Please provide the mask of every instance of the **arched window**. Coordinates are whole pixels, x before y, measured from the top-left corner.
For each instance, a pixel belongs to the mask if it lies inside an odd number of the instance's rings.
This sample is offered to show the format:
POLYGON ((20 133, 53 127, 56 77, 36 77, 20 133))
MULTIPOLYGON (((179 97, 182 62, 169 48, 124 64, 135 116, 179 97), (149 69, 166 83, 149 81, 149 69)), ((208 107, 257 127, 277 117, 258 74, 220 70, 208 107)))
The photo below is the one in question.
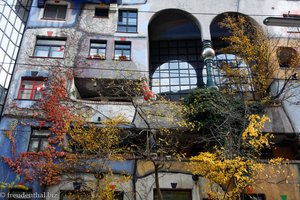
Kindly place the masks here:
POLYGON ((213 47, 217 51, 214 61, 215 65, 214 74, 216 83, 220 89, 227 90, 234 93, 250 93, 252 98, 254 94, 253 79, 251 69, 243 60, 242 58, 230 53, 230 51, 235 51, 227 47, 230 47, 230 42, 223 37, 230 37, 232 34, 229 28, 219 25, 228 17, 235 19, 238 24, 240 19, 245 19, 248 25, 247 28, 249 34, 252 38, 251 33, 259 27, 256 21, 250 17, 240 13, 234 12, 229 12, 220 14, 214 18, 210 26, 210 29, 213 47))
POLYGON ((193 88, 204 85, 202 72, 204 64, 201 57, 202 45, 201 34, 199 26, 196 19, 190 14, 184 11, 176 9, 168 9, 159 12, 154 16, 149 25, 149 37, 150 55, 149 66, 151 85, 153 91, 158 94, 162 95, 171 100, 179 100, 187 95, 193 88))
POLYGON ((152 88, 153 92, 160 94, 166 94, 168 98, 174 100, 178 100, 188 94, 190 90, 197 87, 197 74, 195 70, 192 65, 187 62, 178 60, 172 60, 159 66, 155 71, 152 76, 152 88))
POLYGON ((233 54, 217 54, 214 59, 214 67, 215 65, 214 74, 216 83, 219 88, 225 88, 229 90, 231 91, 229 92, 254 92, 252 77, 251 71, 249 67, 243 60, 243 59, 233 54))

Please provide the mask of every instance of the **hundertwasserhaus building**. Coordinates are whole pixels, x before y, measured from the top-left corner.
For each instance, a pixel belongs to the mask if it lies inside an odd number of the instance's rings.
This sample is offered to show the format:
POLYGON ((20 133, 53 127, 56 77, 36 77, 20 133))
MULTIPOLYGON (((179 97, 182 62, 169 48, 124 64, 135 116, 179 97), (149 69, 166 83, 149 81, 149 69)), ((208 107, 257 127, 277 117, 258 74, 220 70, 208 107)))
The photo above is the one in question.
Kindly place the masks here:
MULTIPOLYGON (((178 101, 188 95, 192 89, 199 87, 222 87, 226 81, 221 68, 223 62, 251 74, 251 70, 240 57, 220 51, 227 45, 221 38, 231 33, 218 25, 227 16, 243 16, 254 25, 284 41, 299 40, 300 34, 300 0, 212 0, 208 1, 198 0, 52 0, 15 1, 0 1, 0 113, 3 106, 0 127, 0 156, 12 157, 11 143, 5 134, 15 123, 19 122, 13 133, 16 145, 15 152, 42 152, 48 144, 49 130, 46 122, 42 127, 33 115, 33 110, 41 94, 40 90, 47 90, 47 80, 52 72, 57 69, 71 69, 74 75, 67 85, 72 102, 92 109, 93 113, 90 117, 89 122, 100 125, 102 120, 115 117, 121 114, 128 122, 125 127, 131 130, 155 129, 153 116, 143 116, 128 97, 128 90, 118 91, 129 80, 138 81, 142 79, 147 80, 152 91, 173 101, 178 101), (150 125, 142 120, 149 117, 150 125)), ((251 195, 242 199, 273 200, 300 200, 300 168, 299 157, 300 107, 297 103, 299 89, 296 87, 289 91, 290 99, 268 108, 266 112, 272 122, 265 127, 265 131, 275 135, 275 148, 264 152, 262 159, 274 157, 284 157, 290 160, 289 170, 292 174, 286 182, 279 176, 275 184, 260 182, 251 195)), ((36 194, 32 199, 42 199, 37 194, 45 194, 45 199, 68 199, 67 193, 78 194, 82 200, 91 198, 89 191, 82 189, 78 190, 74 184, 78 178, 83 181, 97 181, 93 173, 79 173, 63 175, 61 183, 50 186, 42 186, 37 182, 26 182, 22 176, 17 176, 1 159, 0 166, 1 199, 15 199, 10 194, 36 194)), ((111 163, 112 172, 118 175, 129 174, 131 178, 125 182, 115 185, 117 199, 132 200, 148 200, 157 199, 153 168, 147 160, 131 158, 123 161, 111 163)), ((166 199, 195 200, 209 199, 206 186, 208 181, 202 177, 194 177, 184 162, 177 162, 169 168, 159 172, 161 190, 166 199)), ((278 54, 276 64, 279 72, 270 86, 270 91, 275 93, 281 86, 281 81, 289 69, 288 60, 289 54, 298 54, 300 49, 288 42, 280 42, 274 48, 283 50, 278 54)), ((242 93, 255 94, 255 88, 250 84, 245 84, 240 88, 242 93)), ((161 108, 147 105, 143 109, 154 110, 161 108)), ((291 81, 297 85, 297 73, 294 73, 291 81)), ((142 104, 144 99, 136 97, 136 101, 142 104)))

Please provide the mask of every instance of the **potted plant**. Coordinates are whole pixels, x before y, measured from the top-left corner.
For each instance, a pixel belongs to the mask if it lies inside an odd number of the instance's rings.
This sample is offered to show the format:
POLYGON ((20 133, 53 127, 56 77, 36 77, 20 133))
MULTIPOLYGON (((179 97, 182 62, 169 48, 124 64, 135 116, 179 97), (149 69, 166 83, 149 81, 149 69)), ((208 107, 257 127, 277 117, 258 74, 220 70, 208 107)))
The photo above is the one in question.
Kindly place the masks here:
POLYGON ((123 61, 127 61, 129 59, 124 55, 120 55, 118 58, 118 60, 123 61))
POLYGON ((89 58, 94 59, 106 60, 105 59, 105 55, 101 54, 98 54, 94 55, 90 55, 89 58))

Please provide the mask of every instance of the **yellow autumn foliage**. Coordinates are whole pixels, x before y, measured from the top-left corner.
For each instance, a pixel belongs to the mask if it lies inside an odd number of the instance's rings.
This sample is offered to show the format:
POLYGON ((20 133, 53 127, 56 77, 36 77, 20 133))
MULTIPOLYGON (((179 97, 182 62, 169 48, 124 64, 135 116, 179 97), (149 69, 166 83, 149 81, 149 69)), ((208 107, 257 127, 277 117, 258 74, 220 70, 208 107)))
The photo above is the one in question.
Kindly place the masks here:
MULTIPOLYGON (((247 156, 242 154, 230 156, 226 155, 227 149, 215 147, 214 152, 203 152, 196 156, 191 158, 192 173, 198 174, 208 179, 213 183, 220 185, 224 191, 221 192, 212 190, 208 193, 211 199, 218 199, 228 200, 237 198, 245 189, 248 186, 253 184, 254 182, 253 174, 263 169, 263 166, 255 155, 247 156)), ((262 133, 262 129, 265 122, 269 120, 266 116, 251 115, 249 118, 249 125, 241 135, 242 143, 247 148, 251 147, 255 150, 259 150, 270 145, 269 140, 272 135, 262 133)))

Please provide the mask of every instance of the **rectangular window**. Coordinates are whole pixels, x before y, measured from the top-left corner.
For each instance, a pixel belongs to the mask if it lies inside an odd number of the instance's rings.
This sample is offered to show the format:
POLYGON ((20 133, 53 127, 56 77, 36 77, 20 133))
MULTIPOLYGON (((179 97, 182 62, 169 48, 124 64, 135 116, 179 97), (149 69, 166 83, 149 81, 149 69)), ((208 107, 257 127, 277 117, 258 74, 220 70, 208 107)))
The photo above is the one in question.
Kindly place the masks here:
POLYGON ((106 18, 108 18, 109 14, 109 8, 95 8, 95 17, 106 18))
POLYGON ((48 142, 49 134, 50 134, 48 130, 33 130, 31 135, 29 143, 28 152, 39 152, 43 151, 47 148, 48 144, 48 142))
POLYGON ((18 93, 18 99, 37 100, 41 98, 42 97, 41 93, 45 88, 45 83, 46 79, 44 78, 26 77, 22 77, 22 78, 18 93))
POLYGON ((37 57, 46 57, 59 58, 63 58, 64 56, 64 51, 65 47, 66 39, 61 39, 43 38, 38 38, 36 44, 34 52, 34 56, 37 57))
POLYGON ((68 6, 66 5, 60 5, 46 4, 44 12, 44 16, 43 17, 44 19, 59 20, 65 20, 68 6))
POLYGON ((266 200, 265 194, 242 194, 241 197, 242 200, 266 200))
POLYGON ((90 50, 89 54, 91 58, 96 58, 103 59, 103 61, 106 57, 106 46, 107 42, 105 41, 95 40, 91 40, 90 43, 90 50))
POLYGON ((131 42, 116 41, 115 44, 114 59, 117 60, 131 60, 131 42))
MULTIPOLYGON (((192 200, 192 192, 191 190, 183 189, 161 189, 162 195, 164 199, 181 200, 192 200)), ((154 200, 158 200, 157 190, 155 188, 154 191, 154 200)))
POLYGON ((120 10, 119 12, 118 23, 117 31, 120 32, 136 33, 137 31, 137 11, 120 10))

